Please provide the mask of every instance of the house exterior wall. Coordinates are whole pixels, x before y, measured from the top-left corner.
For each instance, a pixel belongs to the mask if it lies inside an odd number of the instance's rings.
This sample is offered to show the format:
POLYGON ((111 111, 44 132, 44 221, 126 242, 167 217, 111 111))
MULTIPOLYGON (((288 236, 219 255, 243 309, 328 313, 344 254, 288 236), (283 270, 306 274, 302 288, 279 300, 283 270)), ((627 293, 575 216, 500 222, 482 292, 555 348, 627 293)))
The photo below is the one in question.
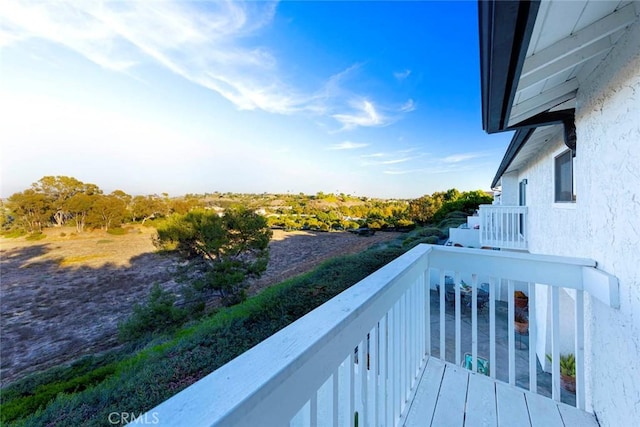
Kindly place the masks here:
MULTIPOLYGON (((503 190, 516 195, 514 205, 518 204, 517 194, 520 180, 527 179, 527 236, 529 243, 529 252, 545 254, 576 256, 572 244, 567 242, 567 236, 575 236, 583 233, 576 221, 579 215, 577 203, 554 203, 554 157, 568 149, 564 144, 562 126, 557 126, 556 134, 539 154, 528 163, 527 168, 511 173, 508 180, 509 188, 505 189, 503 180, 503 190)), ((536 350, 540 363, 546 371, 550 372, 551 367, 545 355, 551 353, 551 334, 550 289, 547 285, 536 286, 536 324, 538 340, 536 350)), ((574 351, 574 316, 573 299, 562 289, 560 297, 560 353, 569 353, 574 351)), ((580 236, 581 241, 586 236, 580 236)))
POLYGON ((502 205, 513 206, 518 206, 518 171, 513 172, 505 173, 501 178, 501 183, 502 191, 500 200, 502 205))
POLYGON ((577 183, 583 189, 579 209, 581 225, 584 229, 575 253, 584 253, 598 262, 598 267, 618 277, 620 285, 620 310, 612 309, 593 299, 586 308, 590 321, 589 341, 586 349, 588 368, 587 375, 591 382, 593 408, 604 426, 635 425, 640 417, 640 248, 640 21, 636 20, 633 26, 608 57, 604 67, 597 69, 587 85, 578 92, 576 116, 577 135, 581 165, 577 183))
POLYGON ((479 229, 461 228, 449 228, 449 241, 454 244, 459 244, 465 247, 480 248, 480 234, 479 229))
MULTIPOLYGON (((575 203, 553 204, 553 158, 564 149, 560 127, 556 138, 548 142, 546 148, 524 168, 517 172, 517 178, 503 179, 503 195, 517 190, 517 182, 525 177, 528 181, 527 194, 529 242, 529 252, 573 256, 595 259, 599 268, 618 277, 620 287, 620 309, 613 309, 594 299, 586 298, 586 318, 585 351, 587 387, 587 404, 597 415, 602 426, 635 425, 640 418, 640 87, 640 26, 637 19, 627 33, 623 36, 602 65, 580 85, 577 96, 576 119, 577 141, 575 172, 577 199, 575 203)), ((569 294, 561 299, 561 312, 572 305, 569 294)), ((547 295, 543 287, 536 292, 539 301, 546 301, 547 295)), ((541 307, 538 319, 547 319, 546 308, 541 307)))

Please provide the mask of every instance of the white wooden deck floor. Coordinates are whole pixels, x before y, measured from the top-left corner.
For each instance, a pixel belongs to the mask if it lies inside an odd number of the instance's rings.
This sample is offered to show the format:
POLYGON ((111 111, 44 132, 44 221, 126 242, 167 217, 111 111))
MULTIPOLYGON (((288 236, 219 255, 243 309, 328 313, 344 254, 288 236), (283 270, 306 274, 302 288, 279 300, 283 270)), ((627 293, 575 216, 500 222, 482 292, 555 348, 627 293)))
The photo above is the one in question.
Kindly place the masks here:
POLYGON ((576 408, 484 376, 435 358, 429 358, 421 377, 410 407, 403 420, 403 425, 419 427, 430 426, 539 426, 543 427, 566 426, 577 426, 581 427, 598 426, 595 416, 576 408))

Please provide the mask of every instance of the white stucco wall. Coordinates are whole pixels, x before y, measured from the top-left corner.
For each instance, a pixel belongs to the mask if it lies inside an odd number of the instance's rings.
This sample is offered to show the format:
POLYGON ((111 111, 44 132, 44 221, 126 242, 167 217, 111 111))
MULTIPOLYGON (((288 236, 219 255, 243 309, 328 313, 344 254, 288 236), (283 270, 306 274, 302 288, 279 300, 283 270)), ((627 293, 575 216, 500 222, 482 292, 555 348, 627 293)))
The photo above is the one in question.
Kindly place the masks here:
POLYGON ((503 195, 517 190, 517 182, 525 177, 528 181, 527 192, 529 243, 530 252, 591 258, 597 262, 599 268, 618 277, 620 285, 620 309, 611 308, 598 301, 586 298, 586 324, 585 349, 587 388, 587 401, 603 426, 637 425, 640 415, 640 25, 637 21, 611 52, 604 63, 585 81, 581 83, 577 96, 576 120, 577 136, 577 154, 575 168, 577 202, 573 204, 553 204, 553 158, 563 147, 560 133, 526 168, 518 171, 516 180, 511 177, 505 182, 515 184, 507 189, 503 178, 503 195))
POLYGON ((590 317, 590 340, 588 349, 593 406, 603 426, 637 425, 640 418, 640 148, 640 21, 636 20, 635 24, 608 57, 605 66, 597 69, 587 85, 578 92, 576 117, 577 133, 581 166, 577 184, 584 189, 579 211, 584 224, 583 251, 598 262, 599 268, 617 276, 620 282, 620 310, 612 309, 595 300, 586 308, 590 317))
POLYGON ((501 185, 502 189, 500 201, 502 205, 513 206, 518 206, 518 173, 516 170, 515 172, 505 173, 501 178, 501 185))
POLYGON ((479 229, 467 228, 449 228, 449 241, 453 244, 459 244, 466 247, 479 248, 480 246, 480 234, 479 229))

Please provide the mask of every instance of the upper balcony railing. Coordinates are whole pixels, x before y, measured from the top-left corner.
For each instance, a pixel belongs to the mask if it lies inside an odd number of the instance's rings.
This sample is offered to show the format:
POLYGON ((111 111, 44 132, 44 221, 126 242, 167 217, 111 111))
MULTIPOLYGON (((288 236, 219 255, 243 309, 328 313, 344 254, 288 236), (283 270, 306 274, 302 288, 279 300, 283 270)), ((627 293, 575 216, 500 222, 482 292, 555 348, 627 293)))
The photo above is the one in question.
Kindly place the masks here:
POLYGON ((485 246, 496 247, 506 249, 517 249, 528 250, 527 229, 527 206, 480 205, 479 209, 480 221, 480 245, 485 246))
MULTIPOLYGON (((536 321, 536 287, 546 285, 550 291, 550 309, 552 373, 552 397, 560 401, 559 357, 560 353, 559 294, 563 288, 573 294, 575 315, 576 401, 579 408, 585 407, 584 330, 584 291, 612 306, 617 306, 618 290, 616 279, 596 269, 594 261, 572 258, 425 245, 419 245, 350 288, 152 410, 164 425, 218 425, 222 426, 287 425, 329 425, 392 426, 401 423, 410 405, 421 370, 429 356, 460 364, 464 349, 461 340, 463 328, 471 328, 471 352, 474 366, 477 359, 479 341, 486 335, 478 333, 478 289, 482 283, 489 283, 488 320, 481 320, 488 329, 487 338, 491 377, 505 376, 506 381, 515 385, 515 335, 513 322, 507 322, 508 357, 498 358, 496 352, 504 350, 498 344, 496 326, 498 287, 506 284, 510 296, 516 284, 527 286, 529 293, 529 389, 536 393, 536 321), (437 283, 444 290, 448 275, 459 283, 464 280, 471 286, 470 322, 463 322, 461 288, 456 286, 454 307, 447 308, 444 292, 431 292, 437 283), (455 336, 454 344, 447 347, 446 337, 455 336), (499 366, 499 360, 505 360, 505 366, 499 366)), ((507 298, 508 316, 513 319, 515 310, 513 298, 507 298)))

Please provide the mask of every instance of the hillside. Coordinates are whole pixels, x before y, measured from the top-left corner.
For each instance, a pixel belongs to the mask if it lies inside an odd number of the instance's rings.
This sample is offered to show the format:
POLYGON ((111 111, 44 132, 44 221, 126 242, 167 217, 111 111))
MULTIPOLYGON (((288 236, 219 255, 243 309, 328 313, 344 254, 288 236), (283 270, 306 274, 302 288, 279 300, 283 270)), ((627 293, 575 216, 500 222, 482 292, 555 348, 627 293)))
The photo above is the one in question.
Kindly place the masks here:
MULTIPOLYGON (((116 333, 118 322, 129 316, 135 303, 144 302, 153 283, 160 283, 163 288, 179 291, 180 285, 174 281, 174 271, 178 262, 174 257, 156 254, 151 237, 156 231, 151 227, 129 226, 125 235, 112 235, 99 230, 75 235, 72 228, 50 228, 43 230, 47 238, 37 241, 29 241, 23 237, 14 239, 0 238, 0 251, 2 278, 0 289, 2 296, 0 303, 3 332, 2 366, 0 372, 3 386, 29 373, 70 361, 80 356, 113 348, 118 345, 116 333)), ((270 246, 271 257, 267 270, 261 278, 252 284, 251 293, 255 293, 265 287, 311 269, 326 259, 340 255, 359 252, 377 243, 395 238, 398 233, 379 233, 371 237, 360 237, 347 232, 323 233, 304 231, 289 232, 275 230, 270 246)))

